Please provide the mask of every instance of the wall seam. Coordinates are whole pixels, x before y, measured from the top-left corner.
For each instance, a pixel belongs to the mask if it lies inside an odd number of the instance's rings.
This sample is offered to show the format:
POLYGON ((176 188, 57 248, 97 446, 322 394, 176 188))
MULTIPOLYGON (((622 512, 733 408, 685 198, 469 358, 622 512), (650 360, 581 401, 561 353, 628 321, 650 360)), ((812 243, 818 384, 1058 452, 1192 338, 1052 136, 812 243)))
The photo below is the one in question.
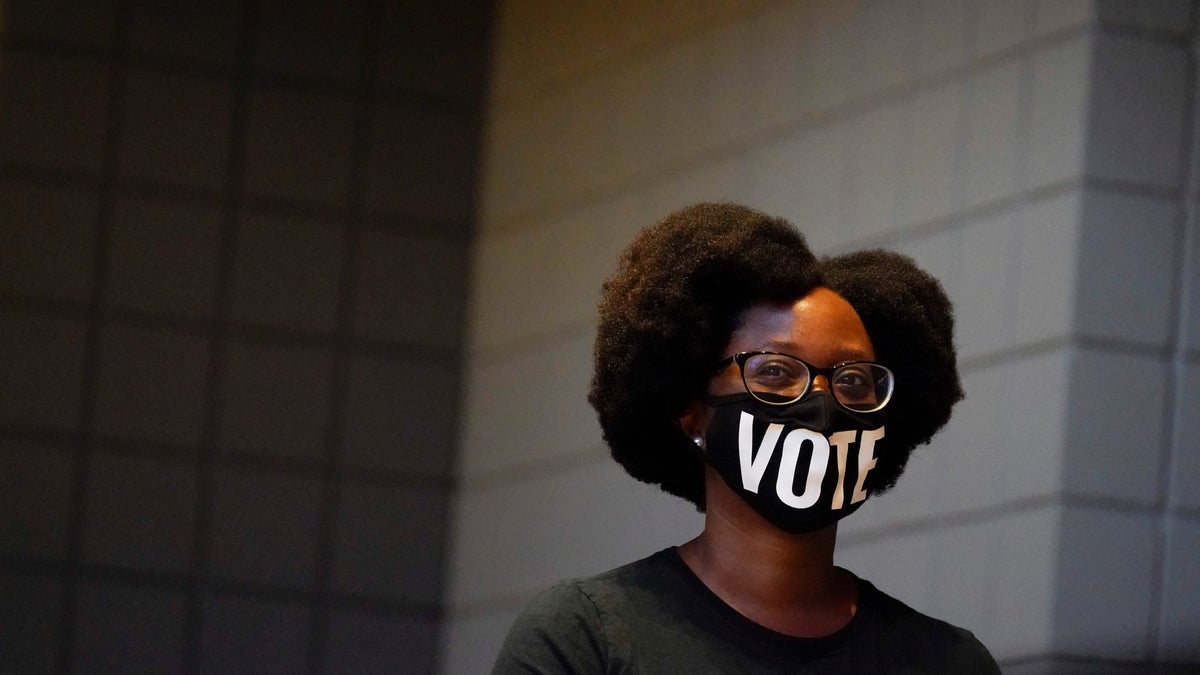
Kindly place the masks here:
POLYGON ((204 380, 203 412, 200 449, 196 462, 196 501, 194 507, 192 552, 183 628, 183 673, 197 673, 201 666, 204 605, 209 590, 211 541, 214 531, 215 505, 222 403, 221 392, 229 334, 240 205, 243 199, 243 183, 246 162, 245 141, 249 115, 249 89, 257 40, 257 1, 248 0, 240 5, 236 53, 231 71, 231 106, 225 181, 222 187, 221 211, 213 306, 208 329, 208 362, 204 380))
POLYGON ((338 296, 333 371, 331 377, 328 423, 324 440, 320 513, 309 627, 308 672, 315 675, 321 672, 327 660, 337 558, 338 516, 342 505, 343 453, 352 364, 355 353, 350 346, 354 320, 368 178, 368 170, 375 97, 378 86, 380 27, 383 9, 379 2, 370 2, 364 6, 362 49, 360 56, 359 81, 354 100, 350 165, 344 212, 344 235, 338 296))
POLYGON ((1194 250, 1198 215, 1197 202, 1200 197, 1197 170, 1200 165, 1200 146, 1197 125, 1197 65, 1200 53, 1197 35, 1200 30, 1200 3, 1192 0, 1190 10, 1190 34, 1187 41, 1185 120, 1183 145, 1188 151, 1181 159, 1180 173, 1182 189, 1178 219, 1176 274, 1172 286, 1172 332, 1169 346, 1170 351, 1171 376, 1167 383, 1162 447, 1158 464, 1158 518, 1153 566, 1150 626, 1147 631, 1146 650, 1155 658, 1161 657, 1167 617, 1165 611, 1168 557, 1170 553, 1172 536, 1171 525, 1176 512, 1172 504, 1172 496, 1178 477, 1171 472, 1176 460, 1178 431, 1186 415, 1182 396, 1189 366, 1188 327, 1192 311, 1188 272, 1195 267, 1194 250))
POLYGON ((79 427, 68 517, 68 548, 65 561, 59 623, 57 673, 69 673, 72 669, 75 643, 78 638, 78 610, 86 510, 94 442, 99 375, 104 294, 108 273, 116 199, 115 190, 124 107, 125 72, 122 67, 130 46, 131 2, 121 1, 113 4, 114 32, 109 53, 108 107, 105 111, 104 140, 96 219, 94 227, 95 245, 92 287, 85 315, 84 355, 80 398, 79 427))

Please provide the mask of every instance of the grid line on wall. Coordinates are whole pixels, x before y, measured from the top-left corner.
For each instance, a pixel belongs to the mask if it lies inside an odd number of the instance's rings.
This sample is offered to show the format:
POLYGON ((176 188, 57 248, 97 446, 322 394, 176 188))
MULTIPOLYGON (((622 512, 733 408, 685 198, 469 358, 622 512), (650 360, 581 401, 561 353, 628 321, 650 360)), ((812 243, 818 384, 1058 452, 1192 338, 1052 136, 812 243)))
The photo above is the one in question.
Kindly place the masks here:
POLYGON ((131 2, 115 2, 113 13, 117 29, 108 57, 117 66, 110 71, 107 86, 108 104, 104 112, 104 134, 98 205, 93 230, 96 243, 92 285, 86 313, 83 368, 80 402, 79 436, 72 479, 68 527, 68 546, 66 554, 60 614, 60 633, 57 648, 57 670, 63 673, 71 672, 77 620, 77 603, 81 578, 85 508, 89 488, 90 468, 94 446, 93 430, 96 416, 95 396, 99 374, 100 335, 102 322, 102 300, 109 265, 108 252, 110 248, 115 206, 114 186, 116 178, 121 124, 122 120, 125 72, 119 67, 128 53, 130 36, 128 30, 131 2))
MULTIPOLYGON (((343 348, 357 355, 391 358, 408 358, 446 366, 452 365, 458 357, 456 353, 421 342, 402 340, 385 340, 368 336, 338 335, 319 331, 235 322, 227 319, 223 332, 226 338, 253 342, 272 346, 317 349, 343 348)), ((206 340, 213 336, 213 323, 208 319, 166 314, 152 310, 110 306, 103 309, 106 320, 144 329, 165 331, 206 340)), ((50 298, 0 293, 0 310, 33 317, 87 319, 91 306, 89 301, 50 298)))
MULTIPOLYGON (((79 581, 90 582, 114 583, 132 587, 147 588, 183 594, 194 585, 191 575, 187 573, 160 572, 101 563, 80 563, 73 570, 79 581)), ((443 612, 442 604, 417 599, 390 597, 375 594, 349 593, 330 591, 321 597, 332 609, 354 609, 398 615, 415 615, 430 619, 439 618, 443 612)), ((314 598, 312 590, 236 579, 210 579, 203 584, 204 590, 241 598, 300 604, 309 604, 314 598)), ((67 563, 33 559, 18 556, 0 555, 0 564, 5 570, 27 576, 49 579, 61 578, 71 570, 67 563)))
POLYGON ((337 318, 330 402, 331 420, 326 429, 321 467, 322 481, 316 566, 309 632, 307 667, 311 675, 321 673, 327 659, 329 629, 333 604, 333 585, 338 515, 341 502, 340 484, 343 478, 341 450, 344 444, 344 426, 349 394, 351 329, 356 301, 356 280, 360 272, 360 252, 367 188, 367 165, 374 99, 378 85, 379 26, 383 7, 378 3, 369 3, 363 17, 363 38, 359 66, 359 84, 355 94, 351 139, 351 158, 346 190, 345 221, 346 236, 343 243, 341 272, 338 284, 337 318))
POLYGON ((183 666, 186 673, 196 673, 200 665, 204 596, 208 586, 213 525, 218 438, 221 410, 220 388, 224 373, 232 290, 232 278, 245 168, 245 144, 249 99, 248 83, 256 46, 256 17, 258 6, 257 0, 248 0, 242 4, 237 29, 236 48, 232 75, 233 93, 227 156, 221 202, 215 298, 208 331, 208 367, 204 377, 203 418, 202 433, 197 464, 195 513, 183 630, 183 666))

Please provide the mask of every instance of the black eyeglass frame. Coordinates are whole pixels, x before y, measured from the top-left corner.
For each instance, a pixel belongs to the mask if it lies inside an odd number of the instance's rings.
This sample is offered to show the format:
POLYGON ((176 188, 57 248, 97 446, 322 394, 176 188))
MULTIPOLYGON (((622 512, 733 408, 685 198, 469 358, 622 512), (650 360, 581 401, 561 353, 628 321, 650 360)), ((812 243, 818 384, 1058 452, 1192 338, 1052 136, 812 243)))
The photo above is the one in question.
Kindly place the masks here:
POLYGON ((864 360, 843 362, 827 368, 821 368, 813 365, 804 360, 792 355, 766 350, 739 352, 718 362, 712 371, 714 376, 735 362, 738 366, 740 378, 747 393, 756 399, 770 405, 789 405, 801 399, 810 392, 817 376, 822 375, 832 384, 834 371, 857 364, 865 364, 880 368, 889 374, 889 384, 888 391, 879 405, 868 410, 858 410, 848 407, 834 396, 834 400, 841 406, 852 412, 861 413, 868 413, 880 411, 889 403, 895 389, 895 375, 892 370, 876 362, 864 360), (761 398, 752 391, 745 378, 744 364, 750 357, 768 355, 782 356, 797 361, 808 370, 809 376, 804 390, 797 396, 788 400, 774 401, 761 398))

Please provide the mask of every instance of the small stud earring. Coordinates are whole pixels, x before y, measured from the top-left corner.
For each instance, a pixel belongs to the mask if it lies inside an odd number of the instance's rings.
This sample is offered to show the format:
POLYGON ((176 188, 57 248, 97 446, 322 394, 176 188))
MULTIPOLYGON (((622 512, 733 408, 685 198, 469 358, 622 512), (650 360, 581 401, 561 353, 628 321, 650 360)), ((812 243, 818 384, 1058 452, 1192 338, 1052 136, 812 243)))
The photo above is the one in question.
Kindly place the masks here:
POLYGON ((703 447, 703 438, 700 436, 696 436, 692 439, 697 446, 703 447))

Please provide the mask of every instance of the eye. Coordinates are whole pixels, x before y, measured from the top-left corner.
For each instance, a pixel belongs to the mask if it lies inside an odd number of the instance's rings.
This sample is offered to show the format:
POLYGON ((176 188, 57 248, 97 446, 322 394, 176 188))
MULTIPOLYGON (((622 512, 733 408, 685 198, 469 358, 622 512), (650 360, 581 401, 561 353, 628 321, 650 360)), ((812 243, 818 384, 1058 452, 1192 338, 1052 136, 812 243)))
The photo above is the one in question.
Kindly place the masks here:
POLYGON ((832 385, 838 398, 848 401, 861 402, 872 401, 875 397, 875 390, 874 381, 868 368, 852 364, 837 369, 834 373, 832 385))
POLYGON ((789 377, 793 376, 793 372, 788 363, 778 360, 762 363, 755 370, 756 375, 760 377, 772 378, 789 377))
POLYGON ((798 382, 802 383, 807 380, 808 373, 803 364, 798 361, 783 356, 771 354, 763 354, 754 356, 747 360, 744 366, 744 371, 747 382, 772 389, 777 389, 791 387, 798 382))
POLYGON ((834 375, 836 384, 847 387, 863 387, 869 385, 869 378, 862 370, 851 367, 847 367, 836 371, 834 375))

